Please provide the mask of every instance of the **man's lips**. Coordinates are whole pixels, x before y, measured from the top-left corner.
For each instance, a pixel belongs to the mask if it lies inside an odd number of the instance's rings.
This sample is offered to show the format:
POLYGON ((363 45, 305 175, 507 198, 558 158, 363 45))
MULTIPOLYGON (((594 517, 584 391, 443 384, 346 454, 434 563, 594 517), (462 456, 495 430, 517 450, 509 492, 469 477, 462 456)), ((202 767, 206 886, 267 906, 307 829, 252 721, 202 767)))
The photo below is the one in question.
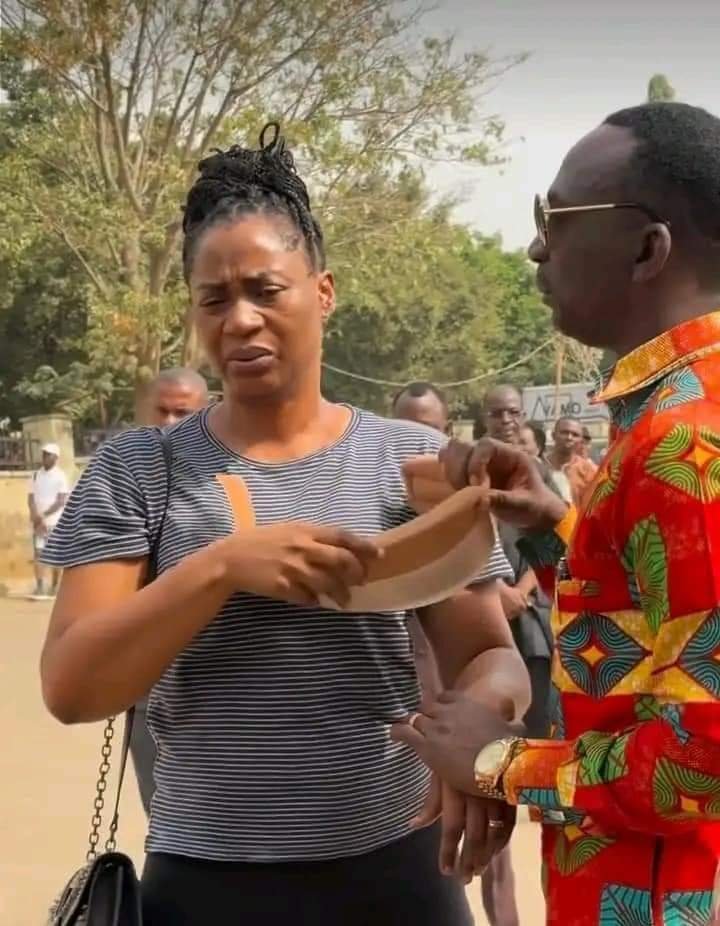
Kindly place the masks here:
POLYGON ((547 282, 538 270, 536 277, 536 287, 541 294, 546 300, 552 297, 551 289, 547 282))

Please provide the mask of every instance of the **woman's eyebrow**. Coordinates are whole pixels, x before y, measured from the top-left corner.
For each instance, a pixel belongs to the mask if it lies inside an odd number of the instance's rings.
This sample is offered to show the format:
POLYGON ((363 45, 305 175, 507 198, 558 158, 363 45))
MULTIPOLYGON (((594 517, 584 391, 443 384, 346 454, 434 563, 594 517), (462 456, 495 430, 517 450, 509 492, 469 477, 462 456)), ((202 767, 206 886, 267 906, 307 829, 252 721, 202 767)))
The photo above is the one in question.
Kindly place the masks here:
POLYGON ((227 288, 227 284, 223 282, 206 282, 202 281, 195 284, 196 289, 214 293, 223 291, 227 288))

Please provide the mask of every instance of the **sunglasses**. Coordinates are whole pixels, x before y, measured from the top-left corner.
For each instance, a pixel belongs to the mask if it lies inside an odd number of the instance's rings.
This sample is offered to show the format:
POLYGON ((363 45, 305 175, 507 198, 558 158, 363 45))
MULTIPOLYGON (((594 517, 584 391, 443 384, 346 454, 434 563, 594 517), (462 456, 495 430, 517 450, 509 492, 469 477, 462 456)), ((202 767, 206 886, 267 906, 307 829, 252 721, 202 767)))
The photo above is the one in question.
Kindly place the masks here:
POLYGON ((623 209, 634 209, 642 212, 653 221, 665 225, 669 230, 670 222, 660 216, 652 209, 642 204, 634 202, 628 202, 562 207, 551 207, 546 198, 536 194, 534 202, 534 217, 537 235, 543 246, 547 246, 549 241, 549 216, 556 214, 562 214, 605 211, 623 209))

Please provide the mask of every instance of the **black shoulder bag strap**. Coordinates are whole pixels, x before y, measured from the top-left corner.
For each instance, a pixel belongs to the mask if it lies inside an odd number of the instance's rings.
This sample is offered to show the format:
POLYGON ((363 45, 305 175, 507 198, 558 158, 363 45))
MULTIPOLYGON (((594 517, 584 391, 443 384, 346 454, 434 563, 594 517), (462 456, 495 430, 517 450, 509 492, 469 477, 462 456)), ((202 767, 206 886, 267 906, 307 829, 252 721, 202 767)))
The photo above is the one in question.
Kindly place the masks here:
MULTIPOLYGON (((145 585, 149 584, 157 577, 159 546, 168 512, 170 500, 172 472, 172 449, 168 435, 161 430, 157 430, 164 458, 166 481, 166 488, 162 514, 150 547, 148 562, 148 568, 145 585)), ((114 851, 116 847, 115 839, 119 818, 119 811, 122 788, 129 752, 135 712, 135 706, 127 709, 121 750, 115 801, 106 846, 106 851, 114 851)), ((110 755, 104 755, 108 745, 106 734, 106 744, 103 751, 103 759, 106 764, 110 755)))

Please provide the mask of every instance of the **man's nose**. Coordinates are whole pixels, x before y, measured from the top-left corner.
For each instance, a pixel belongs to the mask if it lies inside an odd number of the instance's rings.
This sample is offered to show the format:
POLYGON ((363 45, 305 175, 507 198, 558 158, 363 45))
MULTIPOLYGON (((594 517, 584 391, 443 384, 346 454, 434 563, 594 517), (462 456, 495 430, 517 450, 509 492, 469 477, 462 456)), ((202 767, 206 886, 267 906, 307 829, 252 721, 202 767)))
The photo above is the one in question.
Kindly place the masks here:
POLYGON ((548 259, 547 246, 544 244, 539 235, 536 234, 528 247, 528 251, 527 251, 529 259, 535 263, 539 264, 543 263, 548 259))

